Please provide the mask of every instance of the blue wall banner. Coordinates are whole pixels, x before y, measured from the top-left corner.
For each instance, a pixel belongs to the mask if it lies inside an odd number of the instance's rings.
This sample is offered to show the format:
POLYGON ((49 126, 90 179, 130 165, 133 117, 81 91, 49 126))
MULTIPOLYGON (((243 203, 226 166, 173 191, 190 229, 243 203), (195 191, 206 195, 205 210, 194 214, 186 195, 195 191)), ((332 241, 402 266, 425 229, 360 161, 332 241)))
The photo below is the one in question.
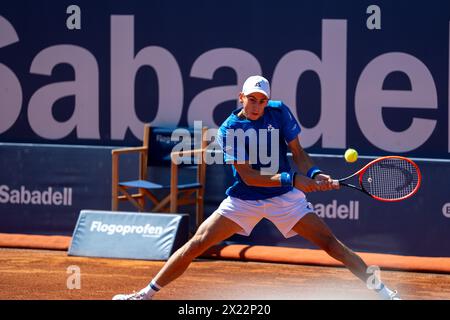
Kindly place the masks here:
MULTIPOLYGON (((4 168, 0 173, 0 232, 10 233, 71 235, 80 211, 87 208, 101 210, 111 210, 111 150, 115 147, 89 146, 0 143, 0 168, 4 168)), ((138 179, 138 154, 121 156, 119 163, 119 172, 121 181, 138 179)), ((170 184, 170 167, 151 167, 148 172, 150 180, 164 184, 170 184)), ((208 200, 216 204, 223 195, 223 186, 212 180, 211 186, 216 187, 207 191, 208 200)), ((194 179, 196 171, 187 169, 180 170, 180 183, 185 183, 194 179)), ((208 168, 209 176, 223 175, 223 166, 215 166, 208 168)), ((119 210, 133 211, 137 209, 128 202, 119 204, 119 210)), ((194 210, 188 207, 180 207, 181 212, 190 212, 195 215, 194 210)), ((189 219, 191 231, 195 229, 195 219, 189 219)), ((162 194, 155 193, 161 197, 167 194, 162 194)))
POLYGON ((74 256, 83 256, 113 258, 121 258, 151 260, 165 260, 188 240, 188 214, 170 214, 118 212, 91 210, 82 210, 75 228, 68 254, 74 256))
MULTIPOLYGON (((375 156, 400 155, 416 159, 423 173, 423 183, 418 193, 410 199, 396 203, 382 203, 351 190, 307 194, 316 212, 325 219, 341 240, 355 250, 414 255, 450 256, 450 108, 450 51, 450 1, 367 0, 265 1, 191 1, 139 0, 117 1, 22 0, 2 2, 0 13, 0 172, 0 232, 71 235, 81 209, 111 210, 111 149, 117 146, 141 146, 145 122, 155 126, 193 126, 196 122, 215 130, 238 105, 238 96, 246 77, 262 73, 271 83, 272 99, 284 101, 301 124, 300 142, 321 168, 337 177, 344 177, 375 156), (350 146, 364 156, 355 164, 345 163, 340 155, 350 146)), ((207 186, 205 196, 205 215, 211 214, 225 196, 224 192, 231 183, 230 167, 216 163, 207 165, 207 186)), ((234 236, 232 242, 306 247, 310 245, 297 237, 285 241, 269 222, 263 221, 248 238, 234 236)), ((137 158, 124 158, 120 162, 121 179, 136 179, 138 170, 137 158)), ((168 180, 169 170, 149 170, 150 178, 168 180)), ((135 210, 130 205, 121 204, 120 211, 135 210)))
MULTIPOLYGON (((102 209, 110 209, 111 201, 111 147, 25 144, 18 144, 0 143, 0 177, 0 232, 35 234, 52 234, 71 235, 79 213, 83 208, 102 209)), ((137 161, 130 158, 122 161, 122 172, 125 174, 137 167, 137 161)))
POLYGON ((216 128, 238 104, 237 97, 245 79, 251 74, 262 74, 272 82, 272 99, 285 101, 303 126, 302 143, 310 152, 336 153, 352 145, 362 154, 373 155, 390 153, 429 158, 449 158, 450 149, 449 112, 449 41, 450 2, 389 0, 369 1, 324 0, 310 1, 247 1, 117 1, 79 1, 23 0, 2 2, 0 14, 0 140, 4 142, 115 145, 135 145, 142 137, 144 123, 155 125, 192 126, 196 119, 211 128, 216 128), (180 13, 174 18, 174 9, 180 13))

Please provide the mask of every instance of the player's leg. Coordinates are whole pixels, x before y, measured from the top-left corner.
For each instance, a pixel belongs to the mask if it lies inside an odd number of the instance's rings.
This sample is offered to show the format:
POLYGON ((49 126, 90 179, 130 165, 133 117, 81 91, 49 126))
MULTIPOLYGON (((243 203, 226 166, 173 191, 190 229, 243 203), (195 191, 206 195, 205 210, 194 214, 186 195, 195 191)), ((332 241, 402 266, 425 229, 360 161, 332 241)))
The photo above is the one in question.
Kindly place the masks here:
POLYGON ((137 293, 133 294, 120 294, 115 296, 113 300, 142 300, 149 299, 161 288, 182 275, 192 261, 213 245, 222 241, 243 229, 238 224, 216 212, 215 212, 202 223, 193 237, 184 245, 175 252, 168 260, 156 276, 148 286, 137 293))
MULTIPOLYGON (((331 256, 345 265, 350 271, 367 284, 367 279, 372 275, 367 273, 367 265, 359 256, 337 239, 330 229, 321 218, 312 212, 307 214, 297 222, 293 229, 298 234, 316 245, 325 251, 331 256)), ((389 289, 382 283, 380 283, 380 287, 376 291, 385 299, 399 299, 396 292, 389 289)))
POLYGON ((297 223, 293 228, 294 231, 326 252, 331 256, 342 263, 353 273, 364 282, 366 282, 369 276, 366 272, 367 270, 367 265, 360 257, 338 240, 323 220, 314 213, 308 213, 301 219, 297 223))
POLYGON ((187 268, 192 261, 194 259, 199 256, 209 248, 214 245, 228 238, 243 229, 240 226, 231 220, 215 212, 206 220, 201 225, 193 237, 183 246, 174 253, 153 280, 161 286, 165 286, 180 276, 187 268))

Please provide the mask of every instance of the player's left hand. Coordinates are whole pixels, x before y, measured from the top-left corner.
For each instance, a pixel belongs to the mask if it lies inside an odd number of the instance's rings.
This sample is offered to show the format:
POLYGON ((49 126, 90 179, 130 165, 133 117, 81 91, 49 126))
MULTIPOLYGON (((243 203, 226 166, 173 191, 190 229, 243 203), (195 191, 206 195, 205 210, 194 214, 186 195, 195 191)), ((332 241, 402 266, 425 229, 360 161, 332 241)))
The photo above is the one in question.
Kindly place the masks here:
POLYGON ((327 191, 335 189, 339 189, 339 184, 333 183, 333 179, 328 175, 322 173, 315 175, 314 179, 319 186, 321 191, 327 191))

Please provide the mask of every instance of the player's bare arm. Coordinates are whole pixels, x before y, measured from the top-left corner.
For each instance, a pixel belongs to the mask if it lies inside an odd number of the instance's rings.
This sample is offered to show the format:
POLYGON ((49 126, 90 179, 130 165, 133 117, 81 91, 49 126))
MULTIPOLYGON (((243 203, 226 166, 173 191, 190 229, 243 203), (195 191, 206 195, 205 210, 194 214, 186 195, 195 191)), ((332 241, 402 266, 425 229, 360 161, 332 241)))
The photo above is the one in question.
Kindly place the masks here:
MULTIPOLYGON (((262 175, 259 170, 253 169, 249 163, 235 163, 234 165, 239 174, 242 179, 246 184, 251 186, 268 187, 277 187, 281 186, 280 178, 281 174, 269 175, 262 175)), ((296 175, 294 186, 298 189, 304 192, 312 192, 321 190, 319 185, 313 180, 301 175, 296 175)))
MULTIPOLYGON (((314 166, 314 163, 308 154, 304 150, 301 145, 298 137, 288 143, 288 146, 292 154, 294 162, 301 173, 306 174, 309 169, 314 166)), ((335 189, 339 189, 339 184, 333 183, 332 178, 328 175, 322 173, 315 175, 314 179, 317 185, 319 185, 319 190, 323 191, 335 189)), ((297 180, 312 180, 307 177, 299 175, 296 175, 296 179, 295 183, 297 183, 297 180)), ((304 191, 303 189, 299 188, 300 190, 304 191)), ((304 183, 303 181, 300 183, 304 183)))

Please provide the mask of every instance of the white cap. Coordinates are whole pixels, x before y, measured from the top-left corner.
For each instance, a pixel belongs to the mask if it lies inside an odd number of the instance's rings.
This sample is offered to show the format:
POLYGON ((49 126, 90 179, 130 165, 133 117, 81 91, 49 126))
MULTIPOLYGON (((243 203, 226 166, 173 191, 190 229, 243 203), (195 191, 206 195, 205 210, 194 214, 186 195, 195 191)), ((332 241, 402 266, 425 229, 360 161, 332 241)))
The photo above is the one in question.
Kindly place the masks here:
POLYGON ((255 92, 259 92, 263 94, 268 98, 270 98, 270 88, 269 81, 263 77, 261 76, 251 76, 244 82, 242 91, 244 95, 247 95, 255 92))

